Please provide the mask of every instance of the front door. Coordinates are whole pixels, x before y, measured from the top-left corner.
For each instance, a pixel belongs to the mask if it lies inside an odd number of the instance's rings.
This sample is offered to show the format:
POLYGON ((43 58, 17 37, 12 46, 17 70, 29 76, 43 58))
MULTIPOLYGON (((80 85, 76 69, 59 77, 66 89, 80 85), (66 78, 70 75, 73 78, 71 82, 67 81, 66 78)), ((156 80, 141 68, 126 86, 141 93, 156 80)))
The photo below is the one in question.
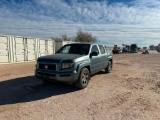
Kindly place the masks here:
MULTIPOLYGON (((100 71, 101 63, 101 55, 100 54, 96 55, 98 56, 92 56, 90 57, 91 63, 91 74, 94 74, 100 71)), ((97 45, 93 45, 91 49, 91 53, 94 52, 98 52, 99 53, 99 51, 99 50, 97 45)))

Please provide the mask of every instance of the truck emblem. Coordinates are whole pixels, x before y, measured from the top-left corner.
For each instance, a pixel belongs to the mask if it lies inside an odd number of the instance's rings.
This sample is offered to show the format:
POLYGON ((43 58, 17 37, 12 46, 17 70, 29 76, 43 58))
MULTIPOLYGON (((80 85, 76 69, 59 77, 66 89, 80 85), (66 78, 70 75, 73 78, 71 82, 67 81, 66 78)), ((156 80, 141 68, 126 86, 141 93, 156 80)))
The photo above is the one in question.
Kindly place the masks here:
POLYGON ((48 65, 44 65, 44 68, 47 69, 48 69, 48 65))

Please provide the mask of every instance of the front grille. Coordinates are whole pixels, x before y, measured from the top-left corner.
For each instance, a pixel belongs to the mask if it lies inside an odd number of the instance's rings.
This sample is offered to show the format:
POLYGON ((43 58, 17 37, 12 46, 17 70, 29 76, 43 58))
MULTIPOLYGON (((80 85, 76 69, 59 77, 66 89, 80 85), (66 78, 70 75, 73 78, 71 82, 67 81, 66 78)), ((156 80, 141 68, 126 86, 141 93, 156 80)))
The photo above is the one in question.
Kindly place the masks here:
POLYGON ((56 65, 54 64, 47 64, 39 63, 39 69, 54 70, 53 71, 57 70, 56 69, 56 65))

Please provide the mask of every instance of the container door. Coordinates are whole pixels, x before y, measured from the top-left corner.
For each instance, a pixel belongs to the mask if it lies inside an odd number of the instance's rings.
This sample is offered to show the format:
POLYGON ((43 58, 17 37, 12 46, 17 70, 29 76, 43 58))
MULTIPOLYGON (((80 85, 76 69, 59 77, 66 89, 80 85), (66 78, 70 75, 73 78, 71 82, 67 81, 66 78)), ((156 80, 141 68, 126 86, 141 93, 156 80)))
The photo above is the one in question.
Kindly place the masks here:
POLYGON ((27 56, 27 61, 31 61, 36 59, 35 49, 36 43, 36 39, 28 38, 26 38, 26 42, 27 42, 26 46, 27 56))
POLYGON ((19 62, 27 60, 26 59, 26 50, 25 43, 26 45, 25 41, 26 43, 25 39, 24 39, 21 37, 14 37, 14 50, 15 58, 15 62, 19 62))
POLYGON ((9 46, 9 41, 7 36, 0 36, 0 63, 6 63, 10 62, 9 59, 9 47, 8 44, 9 46))
POLYGON ((39 42, 39 56, 45 56, 46 54, 46 40, 40 39, 39 42))
POLYGON ((47 53, 48 55, 53 54, 54 54, 54 50, 53 41, 49 41, 51 40, 47 41, 47 53))

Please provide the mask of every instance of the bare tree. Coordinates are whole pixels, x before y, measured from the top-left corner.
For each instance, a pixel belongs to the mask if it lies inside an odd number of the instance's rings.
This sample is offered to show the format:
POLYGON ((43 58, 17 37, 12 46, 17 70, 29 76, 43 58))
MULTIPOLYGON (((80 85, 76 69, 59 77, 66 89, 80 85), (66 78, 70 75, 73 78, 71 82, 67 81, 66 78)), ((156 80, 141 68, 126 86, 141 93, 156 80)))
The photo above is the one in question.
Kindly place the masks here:
POLYGON ((52 40, 59 41, 71 41, 71 38, 67 37, 67 35, 63 35, 60 37, 56 37, 58 38, 51 37, 52 40))
POLYGON ((62 35, 62 40, 67 41, 71 41, 71 38, 67 37, 67 35, 62 35))
POLYGON ((75 41, 78 42, 96 42, 96 38, 91 35, 93 34, 86 32, 82 32, 84 31, 80 30, 77 32, 77 36, 75 37, 75 41))

